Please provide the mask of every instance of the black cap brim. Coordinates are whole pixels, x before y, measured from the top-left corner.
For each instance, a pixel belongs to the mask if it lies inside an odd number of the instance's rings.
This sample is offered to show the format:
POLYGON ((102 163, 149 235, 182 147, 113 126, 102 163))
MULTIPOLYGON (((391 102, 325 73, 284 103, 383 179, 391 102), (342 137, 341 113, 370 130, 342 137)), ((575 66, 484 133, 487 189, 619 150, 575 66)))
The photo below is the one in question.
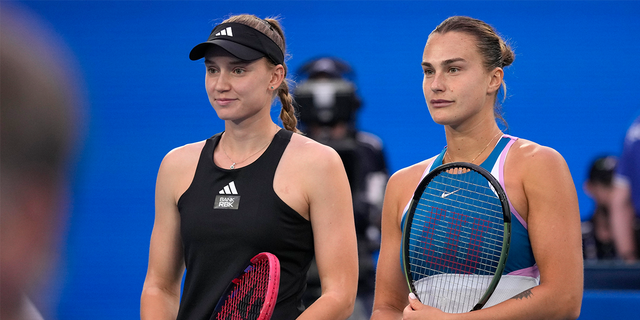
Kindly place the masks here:
POLYGON ((240 44, 230 41, 223 39, 214 39, 209 41, 201 43, 195 46, 190 52, 189 57, 192 60, 198 60, 204 57, 206 52, 207 48, 212 45, 216 45, 222 48, 227 51, 234 56, 242 60, 251 61, 258 59, 265 56, 265 54, 261 52, 240 44))

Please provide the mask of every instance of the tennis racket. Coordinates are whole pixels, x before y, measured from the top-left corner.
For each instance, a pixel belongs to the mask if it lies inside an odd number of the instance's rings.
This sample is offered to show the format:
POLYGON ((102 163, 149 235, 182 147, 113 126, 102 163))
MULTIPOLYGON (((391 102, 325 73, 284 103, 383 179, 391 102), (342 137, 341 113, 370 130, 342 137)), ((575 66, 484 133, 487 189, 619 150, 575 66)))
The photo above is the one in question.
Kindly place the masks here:
POLYGON ((247 267, 231 282, 219 301, 210 320, 270 320, 276 303, 279 288, 280 272, 280 264, 278 259, 274 254, 263 252, 253 257, 247 267))
POLYGON ((450 313, 458 313, 467 312, 483 308, 496 288, 503 272, 509 249, 511 229, 511 215, 507 198, 503 189, 496 179, 484 168, 470 163, 454 162, 439 166, 426 175, 416 189, 403 229, 402 254, 404 271, 410 289, 423 304, 429 305, 450 313))

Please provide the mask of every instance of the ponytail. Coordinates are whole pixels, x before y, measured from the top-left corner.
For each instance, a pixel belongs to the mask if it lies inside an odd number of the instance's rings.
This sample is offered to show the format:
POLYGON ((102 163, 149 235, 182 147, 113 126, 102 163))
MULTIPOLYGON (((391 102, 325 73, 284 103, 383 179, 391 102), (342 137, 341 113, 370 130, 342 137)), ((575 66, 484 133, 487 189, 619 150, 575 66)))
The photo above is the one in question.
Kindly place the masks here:
POLYGON ((280 118, 285 129, 292 131, 296 133, 303 134, 297 127, 298 120, 295 114, 295 110, 293 104, 293 100, 289 92, 289 87, 287 82, 285 79, 277 90, 277 93, 282 105, 280 113, 280 118))
MULTIPOLYGON (((286 53, 286 49, 284 33, 281 26, 276 18, 271 18, 261 19, 253 15, 245 14, 241 14, 225 20, 225 22, 236 22, 245 24, 263 33, 273 40, 280 48, 284 54, 286 53)), ((293 99, 289 92, 289 87, 286 78, 288 69, 285 63, 283 61, 282 65, 284 68, 284 77, 285 79, 277 89, 277 94, 281 102, 282 106, 280 114, 280 118, 285 129, 302 134, 297 128, 298 121, 296 117, 293 105, 293 99)), ((267 61, 272 62, 268 58, 267 61)))

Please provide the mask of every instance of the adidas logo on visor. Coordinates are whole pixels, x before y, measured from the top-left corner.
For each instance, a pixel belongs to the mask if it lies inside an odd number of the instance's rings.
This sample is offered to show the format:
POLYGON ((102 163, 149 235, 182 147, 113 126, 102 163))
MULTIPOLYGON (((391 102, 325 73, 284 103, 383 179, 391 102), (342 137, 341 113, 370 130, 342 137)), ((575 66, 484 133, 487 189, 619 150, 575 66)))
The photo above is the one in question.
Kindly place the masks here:
POLYGON ((215 34, 215 36, 226 36, 233 37, 232 27, 228 27, 215 34))

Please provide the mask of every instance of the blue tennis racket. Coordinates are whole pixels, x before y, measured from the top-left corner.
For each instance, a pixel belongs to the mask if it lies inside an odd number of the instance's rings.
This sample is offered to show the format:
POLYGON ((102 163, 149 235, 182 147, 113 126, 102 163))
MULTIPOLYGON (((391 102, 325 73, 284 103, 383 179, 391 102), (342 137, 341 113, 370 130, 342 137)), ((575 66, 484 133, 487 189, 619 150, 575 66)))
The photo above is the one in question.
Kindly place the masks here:
POLYGON ((511 229, 511 215, 507 198, 503 189, 496 179, 485 169, 474 164, 461 162, 454 162, 439 166, 430 172, 420 183, 415 192, 404 224, 402 249, 404 270, 409 287, 422 303, 433 306, 450 313, 458 313, 481 309, 487 302, 496 288, 502 276, 509 249, 511 229))

